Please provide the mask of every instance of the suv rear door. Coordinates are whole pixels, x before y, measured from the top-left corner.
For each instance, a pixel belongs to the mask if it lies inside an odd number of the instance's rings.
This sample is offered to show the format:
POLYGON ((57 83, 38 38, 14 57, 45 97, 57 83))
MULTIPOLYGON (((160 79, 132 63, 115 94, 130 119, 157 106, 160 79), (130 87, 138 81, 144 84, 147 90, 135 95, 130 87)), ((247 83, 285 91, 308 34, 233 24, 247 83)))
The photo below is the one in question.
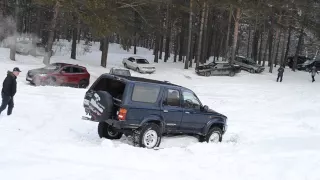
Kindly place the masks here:
POLYGON ((163 100, 161 106, 161 114, 164 119, 164 120, 166 126, 166 130, 169 132, 174 132, 178 130, 180 126, 183 114, 183 109, 181 106, 181 94, 179 89, 177 88, 165 88, 164 93, 163 100))

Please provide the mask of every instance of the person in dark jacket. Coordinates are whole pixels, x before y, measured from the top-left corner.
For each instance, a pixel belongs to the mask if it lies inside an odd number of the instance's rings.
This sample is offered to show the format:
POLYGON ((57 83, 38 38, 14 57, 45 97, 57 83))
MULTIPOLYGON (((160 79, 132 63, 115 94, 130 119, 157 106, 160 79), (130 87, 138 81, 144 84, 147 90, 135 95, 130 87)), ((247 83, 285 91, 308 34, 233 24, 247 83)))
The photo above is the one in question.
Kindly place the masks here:
POLYGON ((319 74, 315 66, 313 66, 310 72, 312 77, 312 82, 316 81, 315 80, 315 78, 314 78, 317 72, 317 74, 319 74))
POLYGON ((19 68, 17 67, 15 67, 12 72, 8 71, 7 76, 3 82, 3 85, 1 93, 2 99, 2 103, 0 107, 0 115, 4 109, 5 110, 8 105, 7 114, 7 115, 11 115, 14 105, 14 101, 13 99, 16 93, 17 89, 17 84, 16 79, 20 72, 21 72, 19 68))
POLYGON ((282 66, 280 66, 278 70, 278 74, 277 81, 278 82, 280 78, 280 82, 282 82, 284 70, 284 67, 282 66))

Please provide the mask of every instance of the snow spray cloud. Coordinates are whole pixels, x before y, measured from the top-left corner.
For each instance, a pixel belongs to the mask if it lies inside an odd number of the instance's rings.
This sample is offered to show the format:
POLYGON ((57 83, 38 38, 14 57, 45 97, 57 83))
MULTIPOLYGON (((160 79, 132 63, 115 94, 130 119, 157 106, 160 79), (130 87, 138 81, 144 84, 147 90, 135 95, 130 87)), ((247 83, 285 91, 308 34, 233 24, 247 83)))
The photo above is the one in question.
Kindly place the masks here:
POLYGON ((0 43, 6 47, 12 46, 11 45, 15 42, 13 41, 15 36, 14 36, 16 32, 16 24, 12 16, 7 16, 9 17, 2 17, 0 20, 0 43))

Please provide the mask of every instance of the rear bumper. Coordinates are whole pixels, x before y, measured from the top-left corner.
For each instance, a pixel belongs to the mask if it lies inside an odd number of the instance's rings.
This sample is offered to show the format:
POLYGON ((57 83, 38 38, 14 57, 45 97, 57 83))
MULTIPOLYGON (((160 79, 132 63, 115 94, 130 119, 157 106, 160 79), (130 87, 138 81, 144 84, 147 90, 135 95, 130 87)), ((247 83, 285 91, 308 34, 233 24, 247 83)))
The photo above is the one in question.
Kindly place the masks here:
POLYGON ((124 130, 131 129, 131 130, 139 128, 139 125, 135 124, 129 124, 125 121, 119 121, 114 119, 110 119, 102 121, 99 121, 94 119, 90 117, 84 116, 82 116, 82 120, 86 120, 96 122, 105 122, 110 125, 116 129, 120 130, 124 130))

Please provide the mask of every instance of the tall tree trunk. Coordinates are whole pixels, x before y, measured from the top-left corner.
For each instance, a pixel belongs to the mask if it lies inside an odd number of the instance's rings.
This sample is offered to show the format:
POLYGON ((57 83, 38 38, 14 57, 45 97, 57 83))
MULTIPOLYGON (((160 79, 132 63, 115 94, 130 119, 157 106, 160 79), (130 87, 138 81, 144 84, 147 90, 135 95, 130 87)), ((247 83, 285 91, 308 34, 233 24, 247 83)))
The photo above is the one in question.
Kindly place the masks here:
POLYGON ((61 1, 57 0, 54 7, 54 12, 53 17, 51 22, 51 26, 49 32, 48 46, 46 55, 44 56, 43 63, 47 65, 50 64, 50 59, 52 55, 52 49, 54 38, 54 34, 57 22, 57 20, 60 8, 60 2, 61 1))
POLYGON ((134 11, 135 25, 134 40, 134 54, 137 54, 137 38, 138 24, 138 15, 137 11, 134 11))
POLYGON ((302 45, 304 34, 304 30, 305 29, 301 28, 299 38, 298 43, 295 54, 294 61, 292 69, 294 72, 297 66, 297 64, 298 56, 299 56, 301 51, 302 45))
POLYGON ((258 64, 262 65, 261 64, 262 58, 262 54, 263 40, 263 32, 261 32, 260 37, 259 53, 258 58, 258 64))
MULTIPOLYGON (((276 28, 276 34, 275 38, 274 49, 272 52, 273 57, 271 61, 269 72, 272 73, 273 71, 273 63, 274 65, 277 59, 278 54, 273 52, 275 51, 275 48, 276 50, 279 46, 276 45, 276 43, 278 39, 280 40, 279 36, 280 32, 280 29, 278 28, 276 28)), ((282 16, 280 13, 279 18, 277 22, 277 24, 280 24, 281 22, 282 16)), ((271 22, 273 23, 273 21, 271 22)), ((273 26, 273 24, 271 25, 273 26)), ((279 40, 278 42, 280 42, 279 40)))
POLYGON ((272 73, 273 67, 272 49, 273 47, 273 25, 274 23, 273 16, 271 16, 271 22, 268 38, 269 47, 268 51, 269 49, 268 56, 268 65, 270 68, 269 67, 269 72, 272 73))
POLYGON ((290 45, 292 32, 292 28, 293 27, 289 26, 288 33, 288 37, 286 49, 285 55, 283 61, 283 62, 284 67, 287 63, 288 54, 290 50, 290 45))
POLYGON ((279 61, 278 62, 279 49, 281 38, 280 36, 278 39, 276 50, 277 48, 274 62, 274 67, 276 67, 279 61))
POLYGON ((236 50, 238 39, 238 37, 239 23, 241 10, 238 6, 236 9, 235 25, 234 30, 234 36, 232 50, 232 57, 230 61, 230 63, 234 63, 233 62, 235 58, 236 50))
POLYGON ((156 33, 155 45, 154 52, 154 62, 157 63, 158 63, 159 59, 159 55, 158 57, 159 51, 159 47, 160 35, 158 31, 156 33))
POLYGON ((179 57, 178 61, 181 62, 183 59, 183 52, 185 51, 183 51, 185 47, 184 44, 185 44, 184 41, 185 38, 184 37, 185 32, 184 34, 184 28, 182 24, 182 28, 179 37, 180 35, 179 40, 179 57))
POLYGON ((9 31, 11 31, 11 37, 9 38, 10 40, 10 59, 13 61, 17 60, 16 59, 15 54, 16 56, 16 46, 17 36, 19 24, 18 21, 19 23, 19 0, 16 0, 15 11, 15 27, 11 27, 9 31))
POLYGON ((249 34, 248 38, 247 49, 247 57, 250 57, 250 53, 249 55, 250 51, 250 47, 251 33, 251 29, 249 25, 249 33, 247 34, 249 34))
POLYGON ((171 19, 170 12, 170 8, 171 2, 167 2, 167 10, 166 17, 167 15, 166 22, 166 36, 165 49, 165 53, 164 62, 168 62, 166 61, 168 60, 170 56, 170 51, 169 53, 170 47, 170 41, 171 29, 171 25, 170 21, 171 19))
POLYGON ((268 50, 268 46, 270 42, 269 36, 270 30, 269 28, 268 33, 268 35, 267 40, 265 46, 264 53, 263 62, 262 66, 265 66, 265 63, 267 59, 268 50))
POLYGON ((159 54, 159 59, 162 59, 163 49, 163 39, 164 39, 163 35, 160 35, 161 40, 160 38, 159 54))
POLYGON ((191 59, 192 55, 191 53, 192 37, 192 26, 193 22, 192 24, 193 14, 193 0, 190 0, 190 8, 189 23, 188 41, 187 56, 187 60, 186 58, 184 69, 188 69, 188 62, 191 61, 192 57, 191 59))
POLYGON ((282 66, 284 66, 284 62, 285 50, 285 43, 286 33, 284 33, 283 42, 282 41, 281 55, 280 61, 279 65, 282 66))
POLYGON ((206 2, 205 0, 203 5, 202 12, 200 26, 200 31, 198 43, 198 49, 196 61, 196 67, 199 67, 199 64, 202 53, 202 41, 203 35, 204 25, 206 10, 206 2))
POLYGON ((205 16, 205 25, 204 29, 203 42, 203 48, 202 48, 203 50, 202 55, 200 61, 200 63, 204 64, 206 62, 208 47, 208 42, 209 44, 208 37, 208 31, 209 27, 208 29, 209 24, 210 24, 208 20, 209 12, 209 6, 207 3, 207 6, 205 16))
MULTIPOLYGON (((78 25, 76 26, 75 24, 73 28, 72 44, 71 55, 71 59, 76 59, 76 51, 77 47, 78 29, 78 25)), ((73 18, 74 22, 77 22, 78 19, 75 14, 73 14, 73 18)))
POLYGON ((101 66, 106 68, 107 64, 108 49, 109 47, 109 37, 105 36, 102 41, 103 41, 102 51, 101 60, 101 66))
POLYGON ((77 27, 74 27, 73 29, 72 44, 71 55, 71 59, 76 59, 76 55, 77 43, 77 31, 78 33, 77 27))
POLYGON ((228 28, 227 32, 225 45, 224 56, 224 61, 228 61, 227 60, 229 56, 228 53, 229 55, 229 43, 230 33, 232 18, 233 10, 232 5, 230 5, 229 12, 228 24, 228 28))
POLYGON ((174 62, 178 61, 177 60, 179 45, 179 34, 176 34, 175 42, 174 51, 174 62))

